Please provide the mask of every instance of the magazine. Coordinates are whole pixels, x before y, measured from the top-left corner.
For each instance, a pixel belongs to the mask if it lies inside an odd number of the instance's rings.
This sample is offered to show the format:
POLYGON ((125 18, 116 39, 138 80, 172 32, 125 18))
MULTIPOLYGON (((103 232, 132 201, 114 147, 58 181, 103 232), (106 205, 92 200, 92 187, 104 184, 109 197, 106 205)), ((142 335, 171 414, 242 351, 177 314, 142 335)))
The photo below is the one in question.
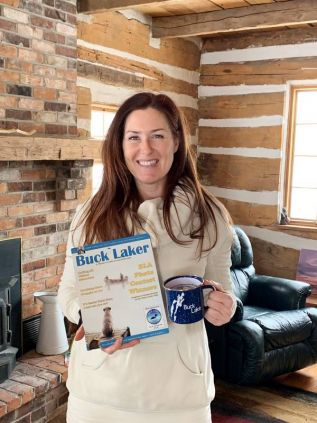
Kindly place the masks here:
POLYGON ((149 234, 145 233, 129 237, 83 246, 78 248, 72 248, 73 260, 76 277, 76 284, 78 289, 81 306, 81 312, 85 333, 87 348, 91 349, 110 346, 118 337, 122 337, 124 342, 165 334, 169 332, 162 295, 150 238, 149 234))

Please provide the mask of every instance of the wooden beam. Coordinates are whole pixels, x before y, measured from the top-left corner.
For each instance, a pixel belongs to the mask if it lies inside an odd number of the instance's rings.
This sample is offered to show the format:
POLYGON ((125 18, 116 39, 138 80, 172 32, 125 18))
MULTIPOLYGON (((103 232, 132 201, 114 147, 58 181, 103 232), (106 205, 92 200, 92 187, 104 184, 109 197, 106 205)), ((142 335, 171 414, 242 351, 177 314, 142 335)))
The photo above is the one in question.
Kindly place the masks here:
POLYGON ((164 37, 168 38, 181 37, 196 36, 219 33, 231 33, 237 31, 241 31, 280 27, 287 25, 289 26, 298 25, 298 23, 317 23, 317 4, 316 0, 289 0, 289 1, 267 4, 256 5, 248 7, 234 8, 225 10, 202 13, 177 16, 161 17, 153 18, 152 23, 152 36, 157 38, 164 37))
POLYGON ((149 5, 153 3, 166 3, 168 0, 78 0, 77 5, 77 10, 78 12, 87 14, 98 13, 111 10, 118 10, 128 8, 132 8, 136 6, 143 5, 149 5))
POLYGON ((20 161, 43 160, 87 160, 100 158, 100 153, 102 142, 94 140, 53 138, 43 137, 29 137, 7 136, 0 136, 0 161, 20 161))

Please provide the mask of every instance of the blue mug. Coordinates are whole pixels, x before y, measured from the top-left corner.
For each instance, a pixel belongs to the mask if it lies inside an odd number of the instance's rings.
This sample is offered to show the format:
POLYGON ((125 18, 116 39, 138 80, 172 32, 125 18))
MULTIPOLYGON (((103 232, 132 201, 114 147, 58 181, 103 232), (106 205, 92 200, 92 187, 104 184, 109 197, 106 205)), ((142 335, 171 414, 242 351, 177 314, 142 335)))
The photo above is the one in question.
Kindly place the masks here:
POLYGON ((204 316, 204 307, 205 309, 203 291, 207 289, 214 291, 214 287, 210 285, 204 285, 202 277, 194 275, 180 275, 169 278, 164 283, 165 294, 167 301, 167 313, 170 319, 173 323, 184 324, 191 324, 200 321, 204 316))

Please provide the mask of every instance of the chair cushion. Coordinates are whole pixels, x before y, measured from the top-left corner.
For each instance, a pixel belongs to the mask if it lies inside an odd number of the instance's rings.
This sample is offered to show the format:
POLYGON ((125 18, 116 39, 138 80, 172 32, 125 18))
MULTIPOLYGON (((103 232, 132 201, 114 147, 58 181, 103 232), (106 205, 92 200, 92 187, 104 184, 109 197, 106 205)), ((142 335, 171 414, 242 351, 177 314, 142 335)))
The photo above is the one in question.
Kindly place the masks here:
POLYGON ((312 321, 304 310, 293 310, 287 311, 263 314, 259 316, 255 316, 248 319, 258 324, 262 328, 264 335, 264 348, 266 352, 275 349, 291 345, 306 340, 311 334, 313 327, 312 321))

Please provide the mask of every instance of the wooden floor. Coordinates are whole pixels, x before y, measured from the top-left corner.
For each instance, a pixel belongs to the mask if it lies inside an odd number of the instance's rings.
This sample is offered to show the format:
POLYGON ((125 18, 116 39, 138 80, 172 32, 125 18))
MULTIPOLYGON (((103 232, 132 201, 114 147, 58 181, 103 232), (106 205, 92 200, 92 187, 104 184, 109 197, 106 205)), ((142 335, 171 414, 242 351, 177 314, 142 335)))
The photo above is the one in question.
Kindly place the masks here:
MULTIPOLYGON (((317 393, 317 364, 310 366, 296 372, 281 376, 275 379, 286 385, 302 389, 309 392, 317 393)), ((317 409, 316 412, 317 415, 317 409)))
POLYGON ((266 423, 317 423, 317 364, 296 372, 281 376, 266 384, 266 383, 255 386, 239 386, 218 380, 216 380, 216 396, 211 408, 215 416, 213 420, 217 423, 232 423, 239 422, 248 423, 252 422, 257 423, 261 422, 266 423))

